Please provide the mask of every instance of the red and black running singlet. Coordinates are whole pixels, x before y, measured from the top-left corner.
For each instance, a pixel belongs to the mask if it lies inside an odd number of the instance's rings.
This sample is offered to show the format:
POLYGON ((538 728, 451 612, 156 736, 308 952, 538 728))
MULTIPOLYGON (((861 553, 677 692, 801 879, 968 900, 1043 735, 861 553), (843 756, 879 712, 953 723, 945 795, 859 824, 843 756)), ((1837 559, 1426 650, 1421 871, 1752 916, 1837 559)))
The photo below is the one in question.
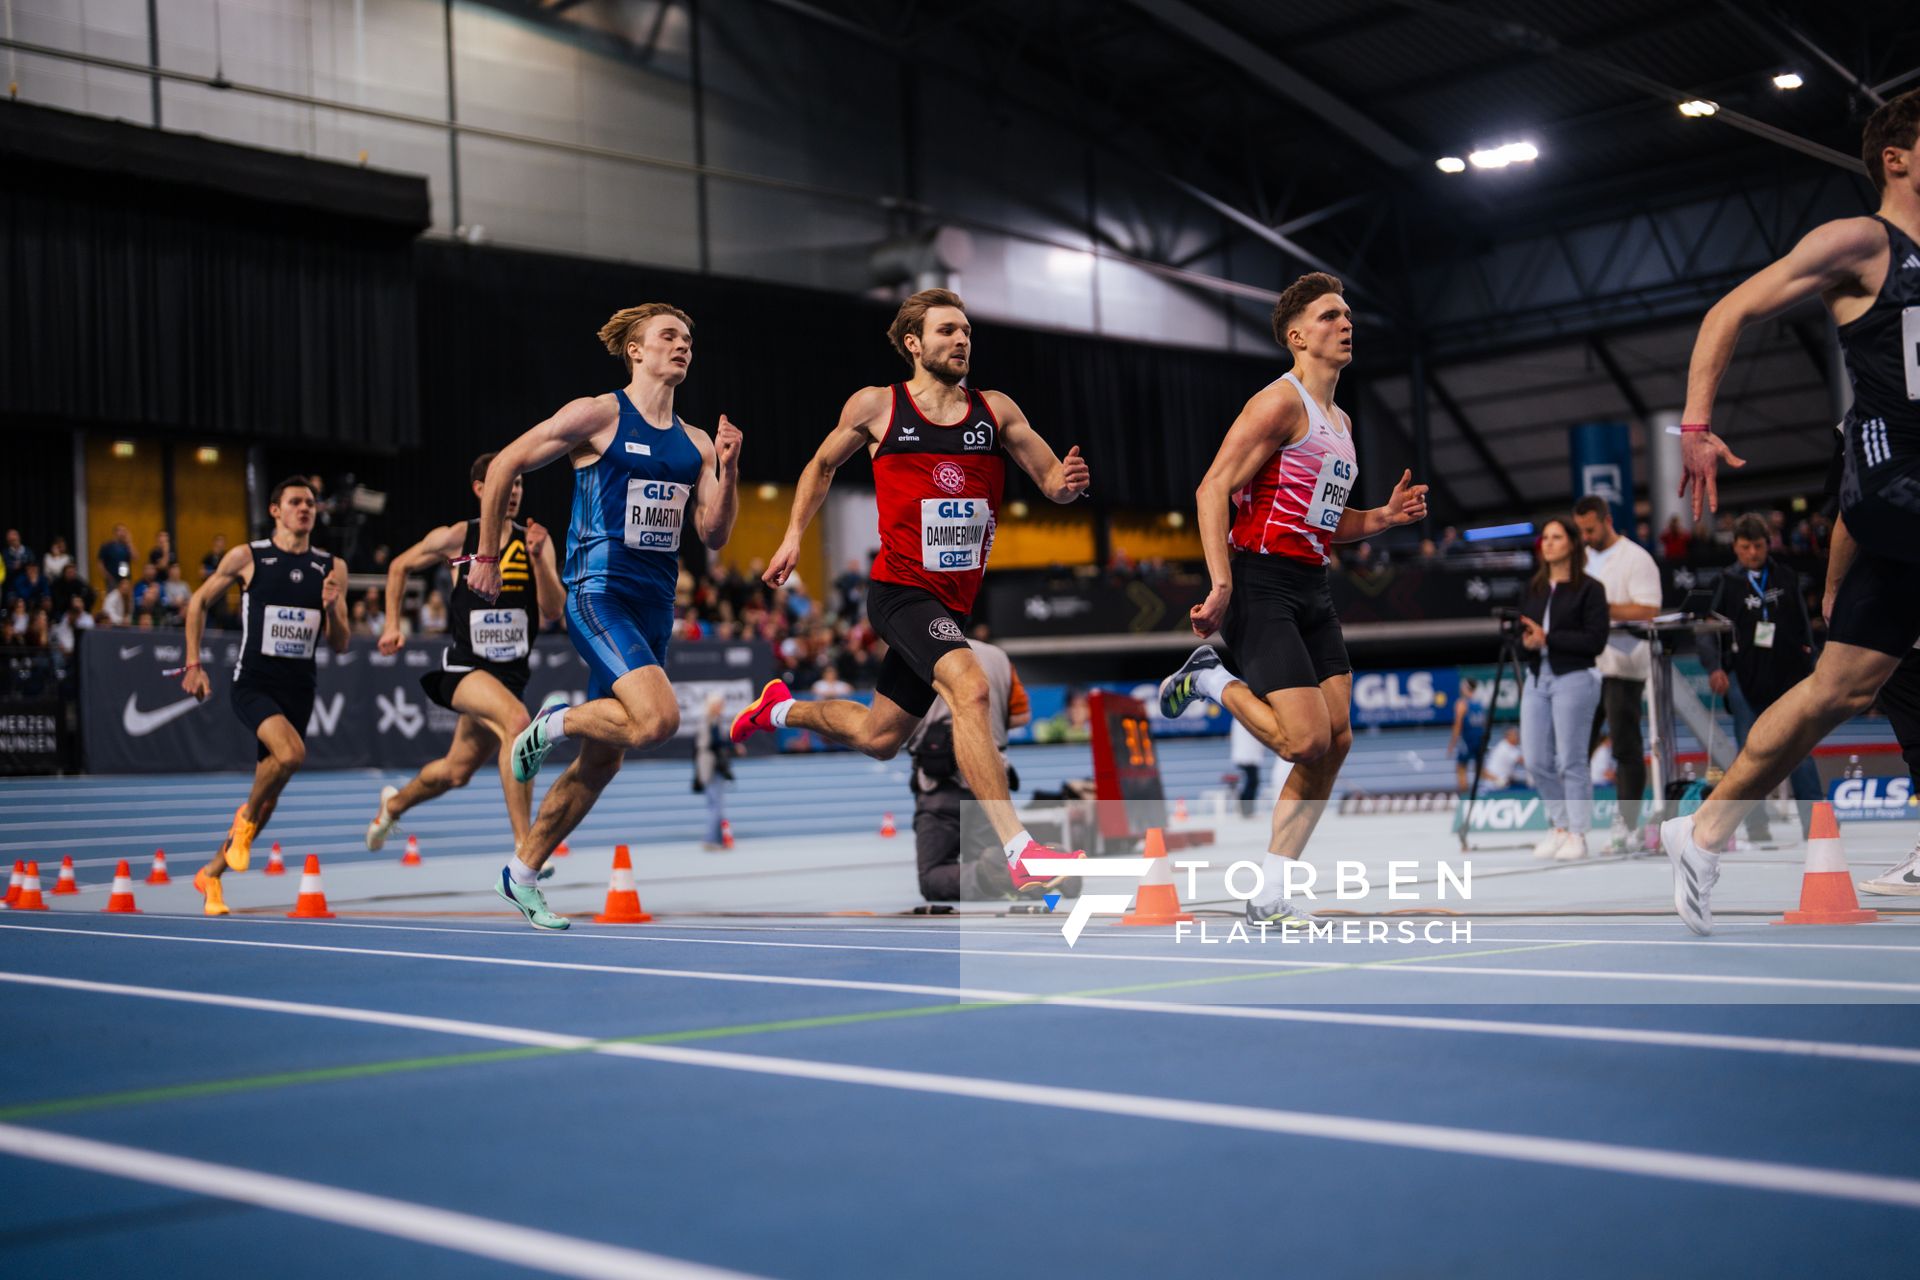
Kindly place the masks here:
POLYGON ((925 589, 956 613, 970 613, 982 579, 1003 494, 1006 469, 998 422, 981 393, 969 389, 966 415, 945 426, 925 418, 904 383, 894 385, 889 426, 873 457, 881 551, 873 570, 874 580, 925 589))

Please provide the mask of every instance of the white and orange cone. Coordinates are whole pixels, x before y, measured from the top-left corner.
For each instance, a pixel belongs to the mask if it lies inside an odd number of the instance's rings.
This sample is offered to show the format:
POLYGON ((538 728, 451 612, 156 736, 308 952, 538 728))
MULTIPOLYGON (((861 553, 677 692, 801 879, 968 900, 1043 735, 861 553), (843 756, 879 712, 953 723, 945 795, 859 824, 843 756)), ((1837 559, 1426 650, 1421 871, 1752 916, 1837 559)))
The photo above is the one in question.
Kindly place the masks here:
POLYGON ((155 849, 151 869, 146 879, 146 883, 154 885, 171 884, 171 878, 168 873, 164 849, 155 849))
POLYGON ((884 814, 879 834, 884 838, 891 838, 897 836, 897 829, 893 813, 889 812, 884 814))
POLYGON ((654 918, 642 908, 633 876, 628 845, 616 845, 607 896, 603 912, 594 917, 595 922, 605 924, 628 924, 649 922, 654 918))
POLYGON ((328 907, 322 885, 318 855, 308 854, 306 859, 295 906, 287 918, 322 919, 335 917, 328 907))
POLYGON ((10 907, 14 905, 21 893, 25 878, 25 861, 17 858, 13 864, 8 886, 4 899, 4 904, 10 907))
POLYGON ((1139 888, 1134 905, 1118 924, 1135 926, 1166 925, 1195 920, 1194 916, 1182 910, 1171 872, 1171 861, 1167 858, 1163 830, 1150 827, 1146 833, 1144 856, 1153 862, 1139 888))
POLYGON ((109 899, 103 910, 106 913, 139 913, 135 900, 128 860, 120 860, 117 865, 109 899))
POLYGON ((47 910, 48 908, 43 898, 37 861, 28 861, 25 865, 24 875, 21 892, 12 905, 13 910, 47 910))
POLYGON ((731 825, 729 820, 723 819, 721 823, 721 844, 723 849, 731 849, 735 847, 735 841, 731 825))
POLYGON ((74 895, 80 892, 71 855, 65 855, 63 859, 52 893, 56 895, 74 895))
POLYGON ((1189 814, 1187 803, 1184 797, 1178 797, 1175 802, 1172 816, 1174 821, 1183 822, 1188 820, 1189 814))
POLYGON ((417 836, 410 834, 407 838, 405 851, 400 864, 404 866, 418 866, 422 865, 417 836))
POLYGON ((286 874, 280 843, 276 841, 271 845, 269 858, 267 864, 263 867, 262 874, 268 876, 277 876, 286 874))
POLYGON ((1827 802, 1816 802, 1813 809, 1799 909, 1786 912, 1775 924, 1852 924, 1874 922, 1879 918, 1875 911, 1860 907, 1846 862, 1832 805, 1827 802))

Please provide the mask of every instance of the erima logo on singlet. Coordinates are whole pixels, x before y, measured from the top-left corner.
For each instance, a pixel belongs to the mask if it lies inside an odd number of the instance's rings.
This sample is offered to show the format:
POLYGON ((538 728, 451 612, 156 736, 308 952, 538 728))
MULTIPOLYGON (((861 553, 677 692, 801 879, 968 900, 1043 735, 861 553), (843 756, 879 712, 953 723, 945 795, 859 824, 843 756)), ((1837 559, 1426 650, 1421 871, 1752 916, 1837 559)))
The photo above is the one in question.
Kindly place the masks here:
POLYGON ((262 557, 259 562, 263 565, 275 565, 278 561, 278 557, 262 557))

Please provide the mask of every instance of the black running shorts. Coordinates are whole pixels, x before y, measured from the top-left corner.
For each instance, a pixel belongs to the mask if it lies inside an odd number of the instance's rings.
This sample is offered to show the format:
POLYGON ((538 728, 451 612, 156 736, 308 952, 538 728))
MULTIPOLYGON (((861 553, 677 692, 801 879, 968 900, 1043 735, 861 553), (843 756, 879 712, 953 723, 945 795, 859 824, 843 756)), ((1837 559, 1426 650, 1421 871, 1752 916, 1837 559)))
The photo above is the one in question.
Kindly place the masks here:
POLYGON ((420 685, 424 694, 431 702, 457 713, 453 700, 455 690, 462 680, 476 672, 483 671, 497 679, 517 699, 522 699, 530 677, 529 668, 523 664, 499 665, 480 664, 466 670, 433 670, 421 675, 420 685))
POLYGON ((284 716, 303 740, 313 709, 316 691, 314 684, 292 685, 249 682, 243 678, 234 683, 230 691, 229 701, 234 714, 256 738, 257 759, 264 760, 270 753, 264 742, 258 741, 258 730, 263 723, 275 716, 284 716))
MULTIPOLYGON (((1863 542, 1839 587, 1827 639, 1905 658, 1920 637, 1920 565, 1897 560, 1872 551, 1863 542)), ((1853 532, 1852 515, 1847 516, 1848 531, 1853 532)))
POLYGON ((914 717, 924 717, 934 701, 933 675, 936 664, 950 652, 967 647, 964 615, 953 612, 930 593, 920 588, 873 580, 869 583, 866 605, 868 620, 889 647, 876 681, 876 693, 884 695, 914 717))
POLYGON ((1326 567, 1306 564, 1286 557, 1235 552, 1231 560, 1233 588, 1221 632, 1227 666, 1259 697, 1290 688, 1317 688, 1323 681, 1352 671, 1340 626, 1332 603, 1326 567))

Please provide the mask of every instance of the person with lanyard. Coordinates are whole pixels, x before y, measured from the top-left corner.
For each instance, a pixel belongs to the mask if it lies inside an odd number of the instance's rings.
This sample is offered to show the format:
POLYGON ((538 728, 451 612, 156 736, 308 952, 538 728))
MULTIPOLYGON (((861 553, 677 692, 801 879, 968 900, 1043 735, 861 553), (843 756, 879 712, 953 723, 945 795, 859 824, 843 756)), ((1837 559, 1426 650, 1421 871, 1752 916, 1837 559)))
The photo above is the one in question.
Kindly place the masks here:
MULTIPOLYGON (((1771 531, 1764 517, 1748 513, 1735 523, 1734 544, 1737 567, 1722 573, 1715 586, 1711 612, 1730 621, 1733 632, 1701 646, 1699 655, 1714 693, 1727 698, 1738 744, 1743 747, 1755 722, 1778 698, 1813 672, 1811 628, 1799 578, 1792 568, 1769 556, 1771 531)), ((1824 798, 1816 764, 1808 754, 1788 774, 1804 834, 1811 820, 1812 803, 1824 798)), ((1747 834, 1757 843, 1772 839, 1764 806, 1755 806, 1746 817, 1747 834)))
POLYGON ((304 733, 312 715, 317 685, 315 650, 322 633, 335 654, 346 652, 350 638, 346 606, 346 561, 310 544, 317 503, 307 480, 293 476, 273 488, 268 508, 274 522, 273 536, 230 550, 187 603, 184 652, 193 660, 179 670, 184 692, 204 701, 211 682, 198 658, 209 606, 236 582, 243 583, 242 636, 229 699, 231 709, 257 741, 257 762, 250 796, 237 810, 222 849, 193 877, 208 916, 228 915, 220 879, 229 870, 244 872, 249 867, 251 843, 273 814, 279 796, 305 761, 304 733))
POLYGON ((1572 520, 1556 517, 1543 522, 1538 543, 1540 565, 1529 586, 1520 621, 1529 670, 1521 700, 1521 749, 1549 816, 1550 832, 1532 850, 1537 858, 1571 861, 1586 858, 1594 804, 1587 741, 1601 694, 1601 677, 1595 660, 1608 643, 1609 611, 1605 585, 1585 572, 1587 550, 1572 520))

